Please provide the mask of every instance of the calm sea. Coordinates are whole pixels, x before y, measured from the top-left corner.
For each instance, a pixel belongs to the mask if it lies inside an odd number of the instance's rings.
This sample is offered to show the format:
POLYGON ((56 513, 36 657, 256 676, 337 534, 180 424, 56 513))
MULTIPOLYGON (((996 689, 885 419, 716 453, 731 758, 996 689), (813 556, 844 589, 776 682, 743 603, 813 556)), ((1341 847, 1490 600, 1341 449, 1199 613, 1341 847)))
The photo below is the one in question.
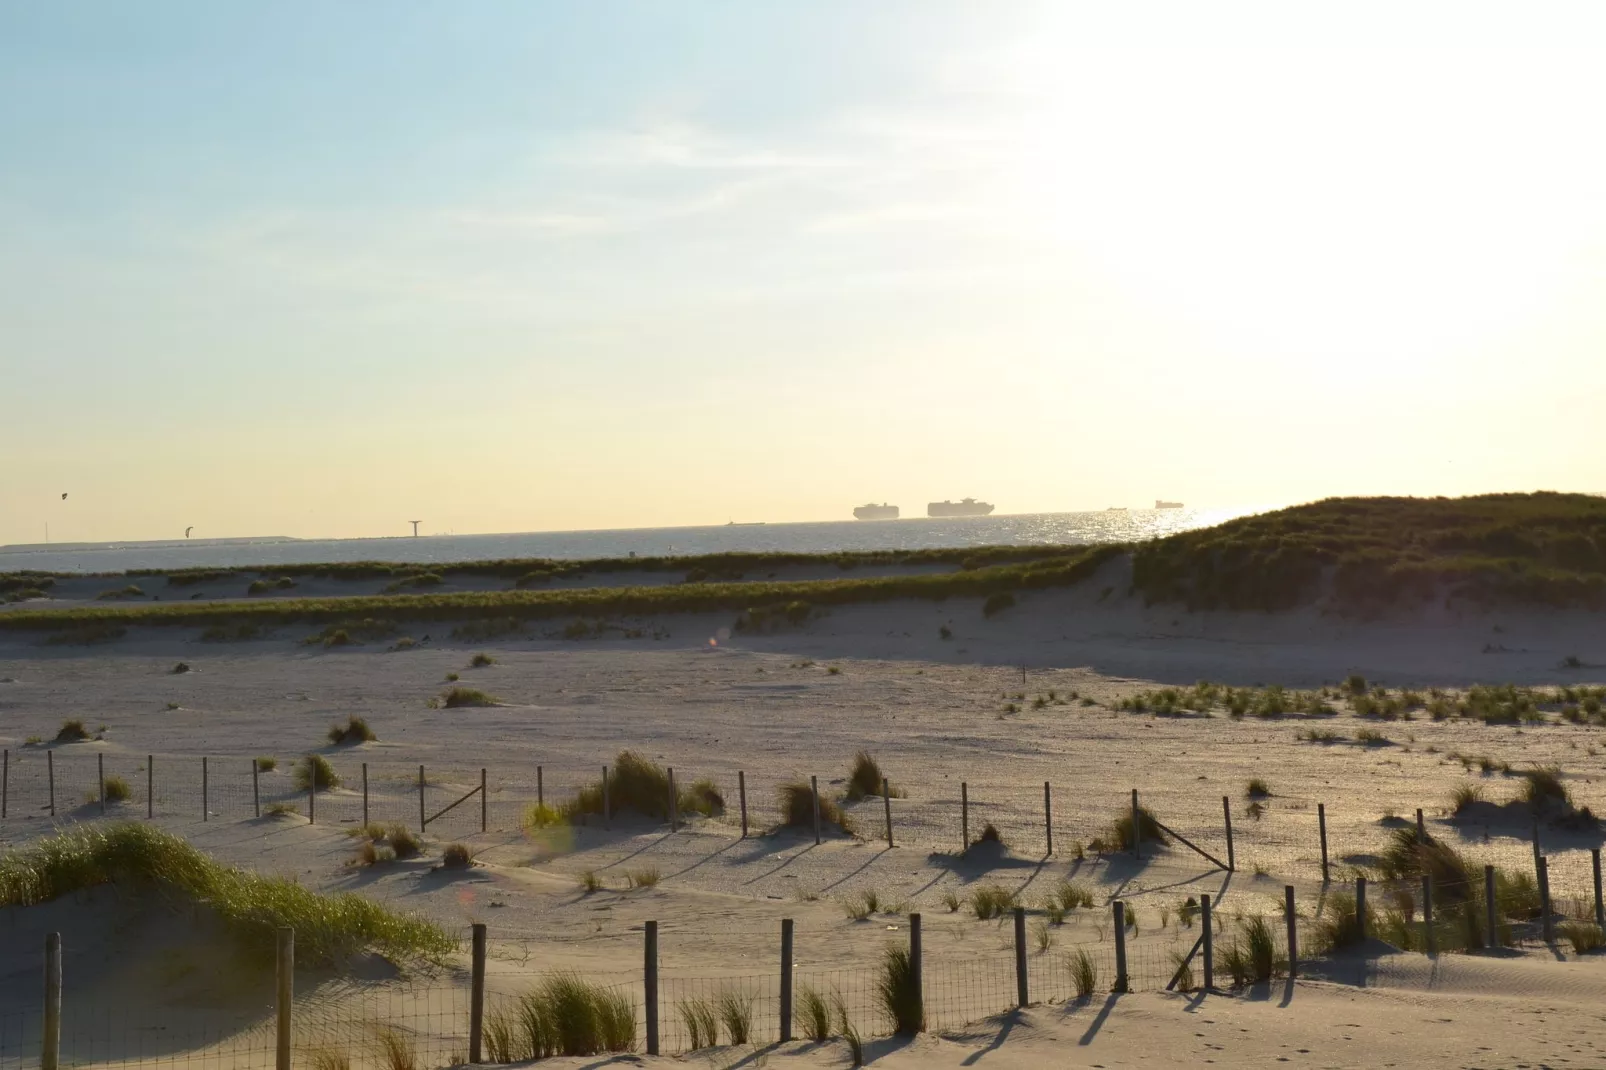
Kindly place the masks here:
POLYGON ((1181 509, 1014 515, 945 519, 913 518, 894 521, 858 521, 585 531, 322 540, 253 540, 115 543, 55 548, 0 549, 0 572, 25 570, 95 572, 375 560, 423 564, 511 558, 580 559, 602 557, 686 555, 734 551, 819 553, 846 550, 885 550, 1013 544, 1074 544, 1141 539, 1213 524, 1250 511, 1181 509))

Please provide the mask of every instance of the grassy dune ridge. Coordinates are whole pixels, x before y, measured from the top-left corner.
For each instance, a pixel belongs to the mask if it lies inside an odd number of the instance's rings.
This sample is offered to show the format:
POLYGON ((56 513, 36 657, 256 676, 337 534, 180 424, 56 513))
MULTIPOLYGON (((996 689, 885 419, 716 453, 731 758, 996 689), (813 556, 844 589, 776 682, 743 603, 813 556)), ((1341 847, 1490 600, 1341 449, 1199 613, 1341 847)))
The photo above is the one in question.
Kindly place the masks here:
POLYGON ((412 620, 463 620, 492 616, 531 620, 581 616, 620 616, 737 610, 801 601, 826 606, 911 598, 932 600, 1072 584, 1092 574, 1100 564, 1123 552, 1123 546, 1109 546, 1064 548, 1048 559, 935 574, 818 581, 695 583, 648 587, 586 588, 550 591, 516 590, 286 599, 271 602, 99 604, 66 610, 19 611, 0 614, 0 629, 66 629, 87 625, 200 625, 246 622, 265 624, 332 621, 369 617, 412 620))

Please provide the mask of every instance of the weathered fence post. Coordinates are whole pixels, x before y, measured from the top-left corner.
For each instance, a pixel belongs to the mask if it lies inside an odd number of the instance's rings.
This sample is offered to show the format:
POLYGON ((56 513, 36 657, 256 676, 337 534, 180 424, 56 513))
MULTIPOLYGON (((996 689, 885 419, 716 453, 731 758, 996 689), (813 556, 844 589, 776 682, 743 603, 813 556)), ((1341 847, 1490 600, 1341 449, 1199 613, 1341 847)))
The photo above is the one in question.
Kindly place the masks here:
POLYGON ((882 783, 882 793, 884 804, 884 812, 887 844, 889 848, 894 847, 894 840, 892 819, 890 787, 889 779, 883 776, 882 783))
MULTIPOLYGON (((154 813, 153 804, 154 795, 153 786, 154 755, 148 755, 146 768, 147 774, 147 819, 152 818, 154 813)), ((257 815, 260 816, 260 808, 257 815)))
POLYGON ((1291 980, 1297 977, 1298 950, 1297 945, 1297 920, 1295 910, 1295 886, 1285 885, 1285 917, 1288 954, 1288 976, 1291 980))
MULTIPOLYGON (((259 781, 260 777, 259 768, 256 760, 254 757, 251 761, 251 774, 252 780, 254 816, 260 818, 261 814, 259 781)), ((364 825, 367 826, 366 787, 366 762, 363 767, 364 775, 364 825)))
POLYGON ((209 768, 207 756, 202 756, 203 822, 209 821, 209 768))
POLYGON ((370 823, 370 804, 368 778, 368 765, 365 761, 361 766, 362 794, 362 822, 365 830, 370 823))
POLYGON ((668 795, 668 814, 671 831, 678 831, 678 802, 675 784, 674 770, 671 766, 667 771, 668 795))
POLYGON ((821 819, 817 776, 811 775, 811 791, 813 810, 814 843, 818 846, 821 842, 821 819))
POLYGON ((0 819, 4 819, 7 815, 8 809, 9 787, 9 748, 3 751, 3 758, 0 758, 0 819))
POLYGON ((925 1026, 923 970, 922 923, 921 913, 909 914, 910 930, 910 946, 911 972, 914 991, 919 1005, 918 1019, 923 1030, 925 1026))
POLYGON ((1554 943, 1554 938, 1551 897, 1548 876, 1548 859, 1541 855, 1538 861, 1538 879, 1542 913, 1542 929, 1544 942, 1548 945, 1554 943))
POLYGON ((419 829, 421 836, 426 830, 425 788, 426 784, 425 767, 422 763, 419 767, 418 778, 419 812, 419 829))
POLYGON ((1437 955, 1437 940, 1434 925, 1433 894, 1433 885, 1431 873, 1424 873, 1422 879, 1423 914, 1425 937, 1427 952, 1430 957, 1437 955))
POLYGON ((1132 855, 1136 858, 1141 858, 1141 842, 1142 836, 1138 792, 1135 787, 1131 792, 1132 855))
POLYGON ((1485 941, 1485 947, 1492 950, 1501 946, 1498 926, 1497 881, 1495 865, 1485 864, 1484 871, 1486 921, 1487 931, 1485 941))
POLYGON ((309 783, 308 788, 309 800, 309 824, 315 824, 316 791, 319 767, 313 764, 309 755, 309 783))
POLYGON ((486 768, 482 767, 480 771, 481 822, 481 832, 485 833, 488 828, 488 806, 487 773, 486 768))
POLYGON ((537 765, 537 798, 538 806, 544 806, 544 773, 543 766, 537 765))
POLYGON ((1368 939, 1368 916, 1366 896, 1367 890, 1367 879, 1363 876, 1357 876, 1355 896, 1358 933, 1362 942, 1368 939))
POLYGON ((1053 824, 1051 787, 1050 782, 1044 781, 1044 801, 1046 844, 1046 855, 1050 856, 1054 853, 1053 842, 1053 824))
POLYGON ((781 922, 781 966, 780 989, 780 1041, 785 1042, 792 1040, 793 982, 793 942, 794 924, 793 919, 787 918, 781 922))
POLYGON ((961 782, 961 814, 962 838, 961 853, 967 851, 970 844, 968 832, 968 786, 967 782, 961 782))
POLYGON ((1230 805, 1230 797, 1223 796, 1223 808, 1227 850, 1228 872, 1236 872, 1235 845, 1232 824, 1230 805))
POLYGON ((1423 809, 1418 807, 1415 812, 1416 814, 1416 822, 1417 838, 1419 843, 1425 843, 1427 838, 1423 809))
POLYGON ((739 798, 741 815, 741 837, 745 839, 749 832, 746 789, 745 782, 745 772, 739 770, 738 777, 739 798))
POLYGON ((276 957, 276 1005, 277 1019, 276 1042, 276 1070, 290 1070, 292 1050, 292 1025, 294 950, 294 929, 282 927, 277 930, 276 957))
POLYGON ((1126 992, 1130 990, 1127 964, 1125 932, 1126 928, 1125 905, 1122 901, 1117 900, 1112 904, 1115 941, 1116 977, 1112 992, 1126 992))
POLYGON ((47 933, 45 945, 45 985, 44 1034, 42 1039, 41 1070, 57 1070, 59 1064, 61 1007, 62 997, 62 962, 61 937, 59 932, 47 933))
POLYGON ((50 815, 54 817, 56 812, 55 805, 53 752, 47 751, 48 802, 50 815))
POLYGON ((471 991, 469 1053, 469 1063, 482 1063, 482 1041, 483 1033, 487 930, 485 923, 473 923, 472 928, 471 991))
POLYGON ((1606 903, 1603 899, 1602 873, 1600 848, 1591 848, 1594 901, 1594 912, 1597 927, 1606 929, 1606 903))
POLYGON ((654 920, 645 921, 644 966, 644 989, 646 1036, 646 1053, 651 1056, 659 1055, 658 941, 658 923, 654 920))
POLYGON ((601 782, 602 788, 605 828, 611 829, 611 800, 609 774, 609 767, 604 765, 602 769, 602 778, 601 782))
POLYGON ((104 763, 104 753, 97 753, 97 765, 99 808, 101 814, 104 815, 106 811, 106 797, 104 763))
POLYGON ((1017 905, 1014 909, 1014 943, 1017 992, 1017 1005, 1021 1008, 1027 1007, 1029 1002, 1026 942, 1026 927, 1025 908, 1017 905))
POLYGON ((1318 803, 1318 816, 1321 853, 1322 877, 1324 884, 1329 881, 1329 861, 1326 817, 1324 803, 1318 803))
POLYGON ((1536 879, 1541 856, 1540 829, 1537 811, 1532 815, 1532 846, 1536 879))
POLYGON ((1207 893, 1200 896, 1201 921, 1202 925, 1203 984, 1202 991, 1207 993, 1213 989, 1213 919, 1211 898, 1207 893))

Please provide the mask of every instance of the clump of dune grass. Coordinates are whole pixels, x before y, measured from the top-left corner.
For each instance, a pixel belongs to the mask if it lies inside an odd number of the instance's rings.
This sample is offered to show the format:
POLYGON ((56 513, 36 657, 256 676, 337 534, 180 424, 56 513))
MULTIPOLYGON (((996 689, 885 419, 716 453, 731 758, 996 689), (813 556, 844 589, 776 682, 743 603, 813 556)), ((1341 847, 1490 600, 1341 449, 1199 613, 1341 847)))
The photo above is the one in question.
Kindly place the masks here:
POLYGON ((277 763, 277 758, 270 756, 259 756, 254 759, 255 768, 260 772, 270 772, 276 769, 277 763))
POLYGON ((731 1045, 744 1045, 750 1042, 752 1031, 753 1005, 753 997, 733 989, 726 989, 720 993, 718 1000, 719 1018, 725 1029, 727 1043, 731 1045))
POLYGON ((876 989, 876 993, 881 1009, 897 1035, 910 1036, 923 1032, 925 1026, 923 996, 919 989, 913 962, 907 946, 889 945, 884 951, 876 989))
POLYGON ((987 883, 977 887, 971 892, 970 905, 977 920, 990 920, 1003 915, 1015 905, 1015 895, 997 883, 987 883))
POLYGON ((724 811, 724 797, 717 783, 710 778, 704 777, 698 779, 689 786, 679 791, 678 808, 682 814, 697 813, 709 818, 724 811))
POLYGON ((496 663, 496 659, 492 656, 484 653, 475 653, 471 659, 470 666, 476 668, 488 667, 496 663))
POLYGON ((510 1010, 498 1011, 497 1040, 507 1061, 517 1062, 556 1057, 579 1057, 631 1051, 636 1047, 635 1008, 627 995, 587 982, 574 972, 560 972, 547 976, 532 990, 519 997, 510 1010))
POLYGON ((803 1033, 809 1039, 816 1042, 822 1042, 831 1038, 833 1019, 831 1006, 824 994, 810 985, 799 985, 796 997, 796 1014, 803 1033))
POLYGON ((1378 856, 1377 868, 1386 879, 1397 881, 1419 881, 1425 875, 1431 875, 1436 895, 1443 905, 1462 903, 1472 897, 1481 878, 1481 870, 1452 847, 1429 835, 1419 835, 1416 828, 1410 825, 1391 830, 1388 842, 1378 856))
MULTIPOLYGON (((619 753, 609 771, 607 801, 612 813, 633 812, 647 817, 667 819, 669 815, 669 779, 667 770, 634 751, 625 750, 619 753)), ((565 817, 604 813, 604 791, 600 779, 580 789, 575 798, 562 806, 561 812, 565 817)))
POLYGON ((1057 924, 1045 915, 1034 920, 1032 928, 1033 939, 1039 953, 1046 953, 1052 948, 1054 941, 1054 932, 1051 924, 1057 924))
POLYGON ((114 775, 110 775, 104 778, 104 797, 107 802, 112 803, 123 802, 131 798, 132 792, 129 784, 124 778, 114 775))
MULTIPOLYGON (((1361 940, 1361 928, 1355 897, 1348 892, 1335 892, 1327 901, 1312 930, 1312 950, 1316 955, 1325 954, 1359 944, 1361 940)), ((1376 917, 1375 908, 1368 903, 1368 932, 1373 927, 1376 917)))
POLYGON ((283 801, 278 801, 269 804, 263 808, 264 815, 273 818, 292 816, 299 816, 299 809, 296 804, 283 801))
POLYGON ((527 804, 521 815, 520 824, 522 829, 528 832, 564 824, 564 818, 558 810, 549 804, 539 802, 527 804))
POLYGON ((1593 923, 1574 920, 1562 924, 1559 928, 1560 936, 1571 943, 1576 954, 1585 954, 1600 950, 1606 946, 1606 935, 1601 928, 1593 923))
POLYGON ((1573 805, 1569 790, 1561 779, 1561 770, 1556 767, 1537 767, 1520 773, 1523 782, 1518 798, 1537 810, 1551 809, 1571 812, 1573 805))
POLYGON ((1450 807, 1453 814, 1462 815, 1475 805, 1484 802, 1486 797, 1481 786, 1473 783, 1467 783, 1458 786, 1453 790, 1450 799, 1450 807))
MULTIPOLYGON (((782 786, 779 790, 779 803, 784 827, 799 829, 812 829, 814 821, 814 794, 810 783, 796 781, 782 786)), ((849 835, 855 830, 851 820, 835 801, 822 794, 819 798, 819 812, 822 828, 834 825, 849 835)))
POLYGON ((326 1047, 318 1047, 311 1052, 309 1058, 311 1070, 351 1070, 351 1061, 348 1054, 326 1047))
POLYGON ((492 707, 499 705, 498 699, 479 689, 464 687, 453 687, 443 694, 440 699, 441 704, 447 708, 492 707))
POLYGON ((127 889, 156 888, 206 907, 253 953, 272 955, 277 927, 295 928, 298 960, 310 966, 328 966, 370 949, 393 959, 437 959, 453 950, 455 943, 437 924, 398 913, 353 893, 319 895, 290 879, 263 876, 221 865, 181 838, 141 823, 120 822, 79 826, 0 855, 0 906, 32 906, 106 883, 127 889))
POLYGON ((949 913, 957 912, 962 904, 962 900, 952 888, 943 890, 941 901, 949 913))
POLYGON ((1259 915, 1240 920, 1239 930, 1229 942, 1216 945, 1217 967, 1230 977, 1235 988, 1267 982, 1286 968, 1286 960, 1279 958, 1270 923, 1265 917, 1259 915))
POLYGON ((181 661, 175 664, 169 673, 175 675, 186 674, 192 671, 190 666, 186 663, 181 661))
POLYGON ((1379 731, 1369 728, 1362 728, 1355 733, 1355 742, 1367 747, 1389 746, 1393 743, 1388 737, 1379 731))
POLYGON ((974 847, 986 845, 995 845, 1000 848, 1006 847, 1001 834, 994 824, 988 822, 969 846, 974 847))
POLYGON ((1054 895, 1055 899, 1062 910, 1068 911, 1078 908, 1092 908, 1093 904, 1092 893, 1085 885, 1062 878, 1055 890, 1054 895))
MULTIPOLYGON (((868 797, 879 797, 883 790, 884 774, 874 757, 868 751, 860 750, 856 754, 851 768, 845 797, 847 801, 852 802, 868 797)), ((902 797, 904 793, 893 789, 890 794, 895 798, 902 797)))
POLYGON ((580 884, 583 892, 588 895, 603 889, 603 882, 600 876, 593 870, 585 870, 580 876, 580 884))
POLYGON ((627 887, 634 889, 649 888, 656 887, 662 877, 658 868, 654 866, 648 866, 626 871, 627 887))
POLYGON ((1084 948, 1079 948, 1068 960, 1069 973, 1074 987, 1077 999, 1086 1000, 1092 997, 1098 988, 1099 972, 1095 958, 1084 948))
MULTIPOLYGON (((1169 843, 1169 838, 1160 827, 1158 820, 1148 808, 1140 806, 1138 810, 1138 826, 1142 843, 1150 845, 1163 845, 1169 843)), ((1110 848, 1118 850, 1129 850, 1132 846, 1133 816, 1129 808, 1115 820, 1110 831, 1110 848)))
POLYGON ((1249 779, 1246 789, 1246 796, 1252 799, 1268 798, 1271 794, 1269 787, 1264 779, 1257 777, 1249 779))
POLYGON ((386 832, 386 839, 399 860, 418 856, 422 851, 422 843, 419 837, 405 826, 398 823, 389 825, 386 832))
POLYGON ((419 1070, 418 1056, 415 1039, 412 1034, 389 1026, 381 1026, 372 1042, 376 1060, 383 1070, 419 1070))
POLYGON ((75 718, 64 721, 55 737, 55 741, 59 743, 68 743, 89 740, 91 736, 83 721, 75 718))
POLYGON ((1185 993, 1193 991, 1196 986, 1191 964, 1191 958, 1188 952, 1175 948, 1170 951, 1170 959, 1177 990, 1185 993))
POLYGON ((364 718, 349 715, 346 725, 332 725, 326 734, 331 743, 338 745, 375 741, 377 737, 364 718))
POLYGON ((677 1003, 677 1010, 688 1037, 688 1050, 695 1051, 718 1044, 718 1013, 713 1001, 703 997, 694 997, 677 1003))
POLYGON ((473 853, 467 845, 460 843, 453 843, 444 848, 442 855, 442 863, 445 868, 456 869, 465 869, 471 867, 473 863, 473 853))
POLYGON ((324 790, 338 787, 342 782, 340 777, 326 758, 318 754, 308 754, 294 766, 294 783, 302 791, 313 789, 324 790))

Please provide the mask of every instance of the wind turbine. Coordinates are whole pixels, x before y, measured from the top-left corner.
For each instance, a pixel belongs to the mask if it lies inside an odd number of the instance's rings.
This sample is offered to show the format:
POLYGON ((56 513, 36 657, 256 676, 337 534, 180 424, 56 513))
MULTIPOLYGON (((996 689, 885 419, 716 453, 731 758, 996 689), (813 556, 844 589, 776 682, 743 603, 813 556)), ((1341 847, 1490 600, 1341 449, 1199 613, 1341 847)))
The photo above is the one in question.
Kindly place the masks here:
POLYGON ((419 537, 418 526, 421 522, 421 520, 412 520, 408 522, 413 525, 413 537, 419 537))

